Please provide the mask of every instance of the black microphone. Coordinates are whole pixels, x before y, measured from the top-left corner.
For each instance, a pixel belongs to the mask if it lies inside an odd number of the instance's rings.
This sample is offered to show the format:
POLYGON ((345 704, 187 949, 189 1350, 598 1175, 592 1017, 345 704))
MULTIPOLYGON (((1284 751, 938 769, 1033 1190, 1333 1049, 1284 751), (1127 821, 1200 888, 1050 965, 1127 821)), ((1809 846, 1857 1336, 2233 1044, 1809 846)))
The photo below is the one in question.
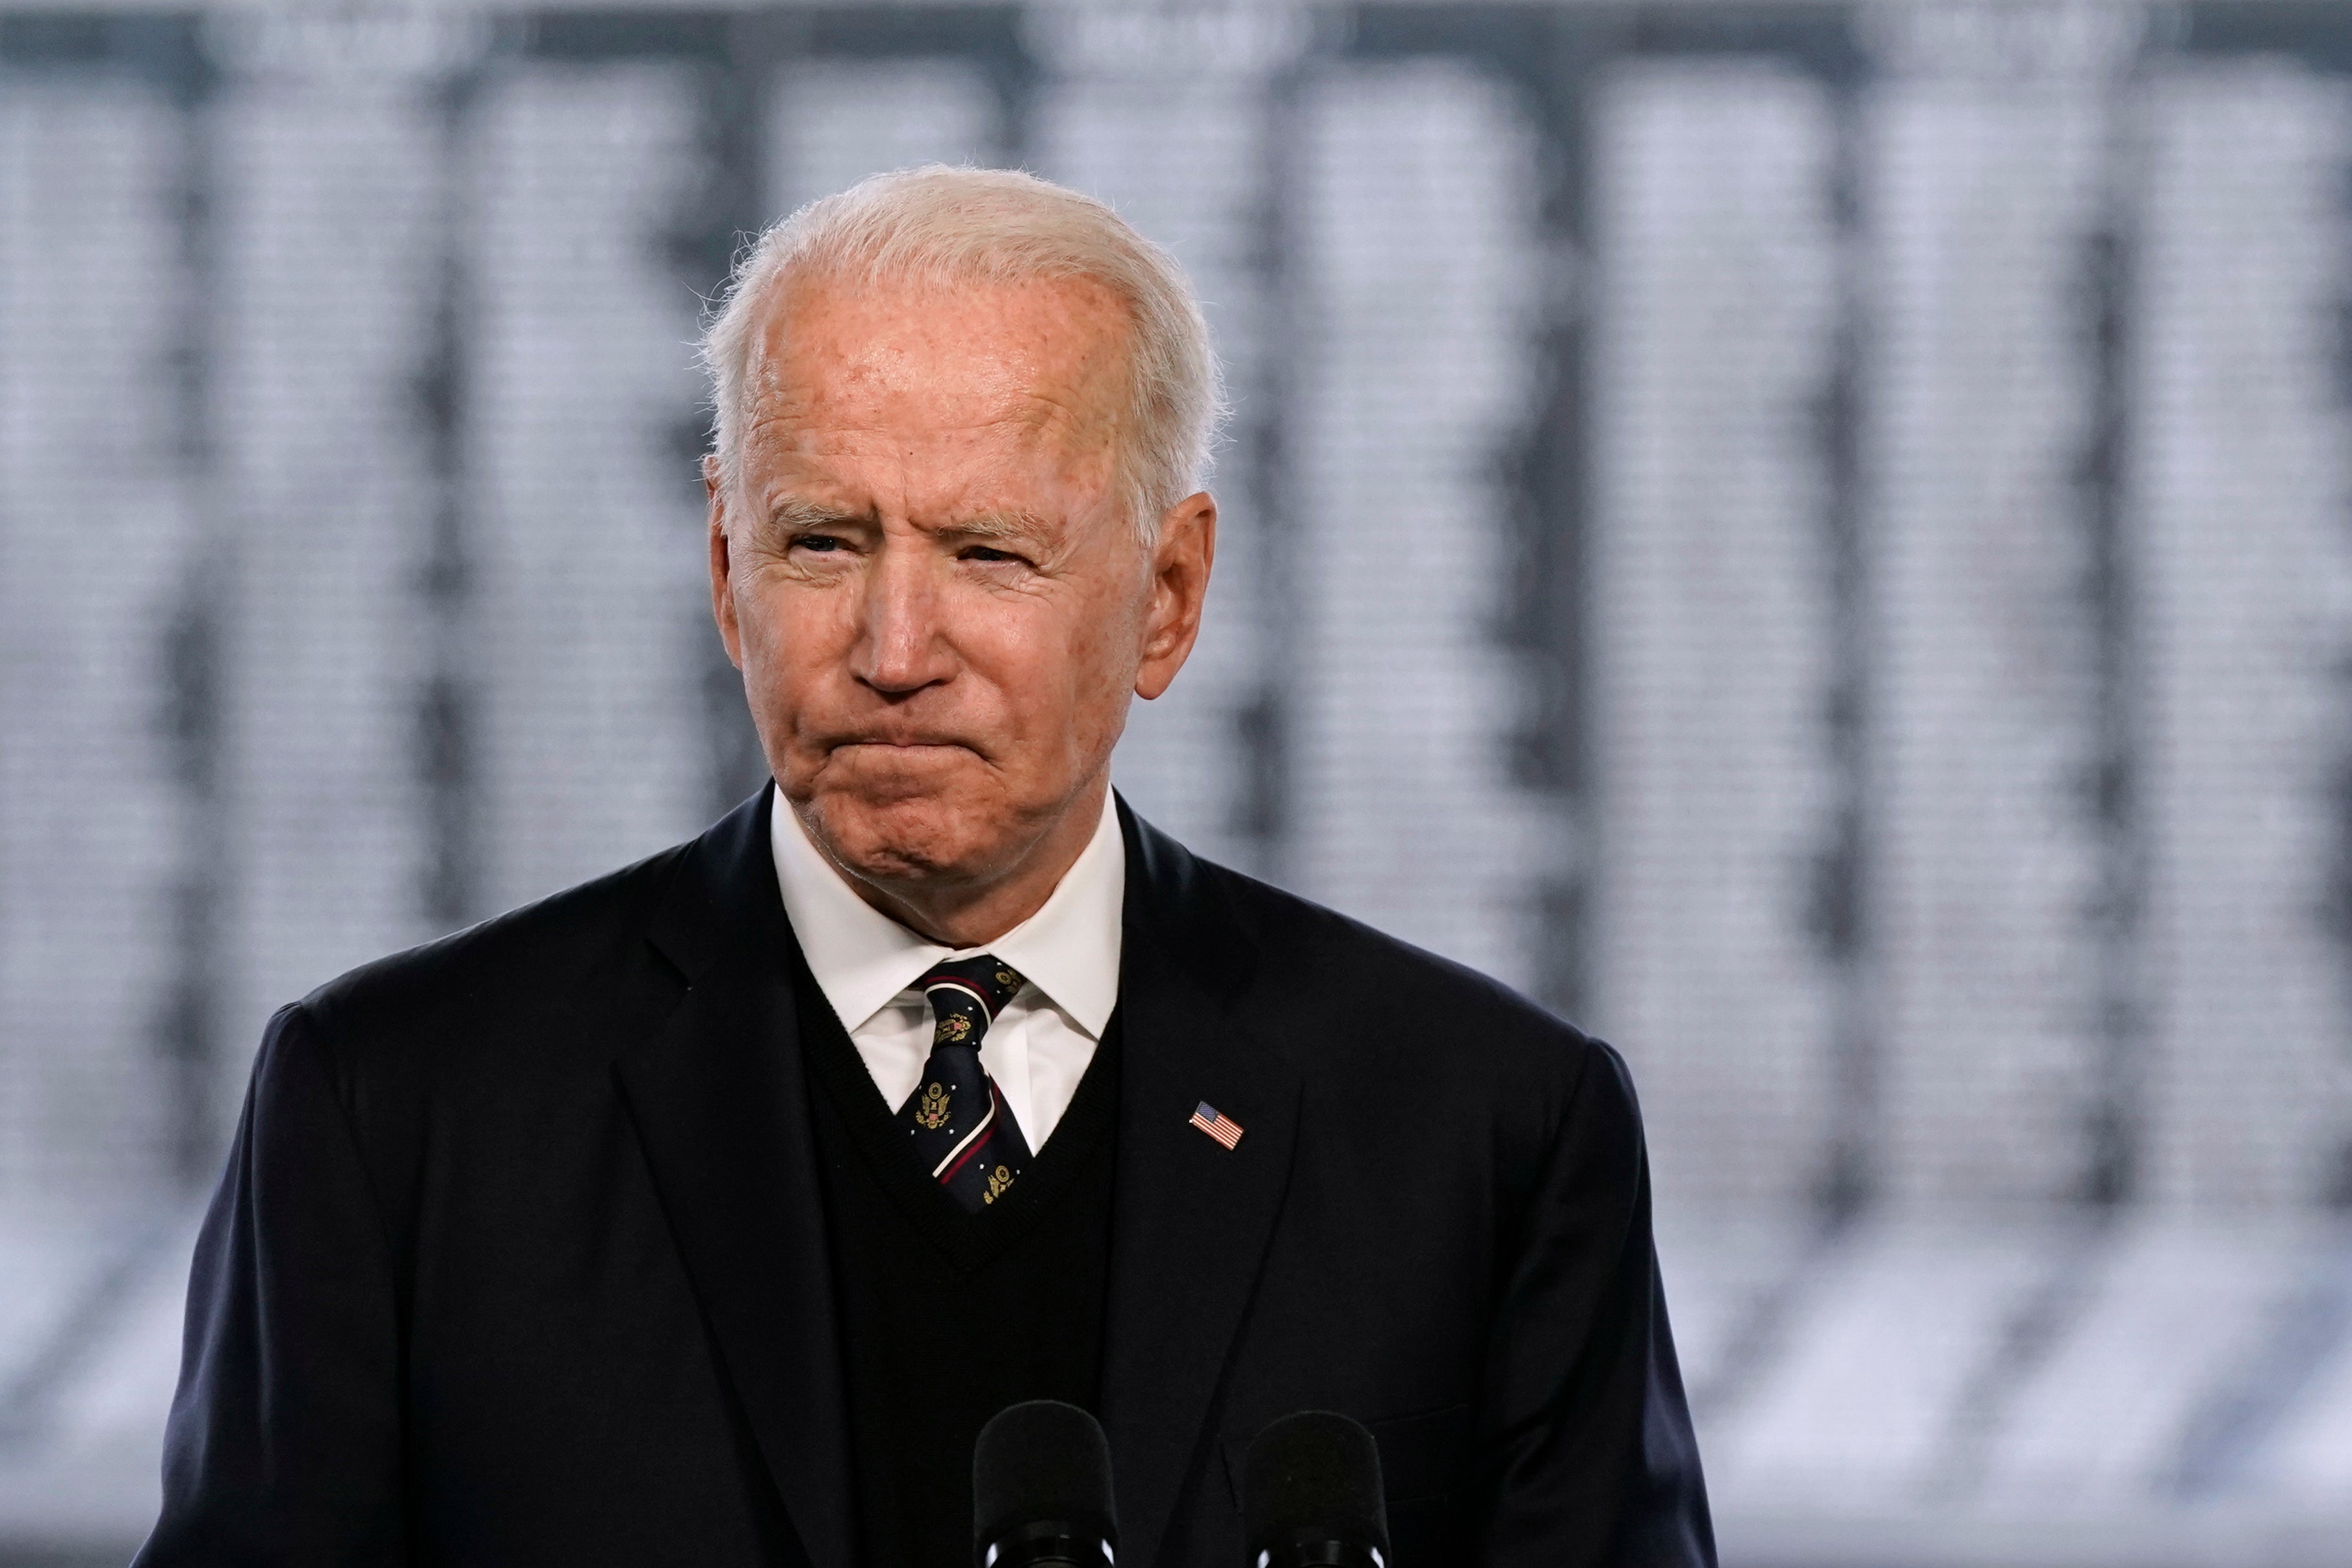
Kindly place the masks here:
POLYGON ((1040 1400, 1010 1406, 990 1420, 978 1435, 973 1454, 974 1549, 977 1568, 1023 1568, 1048 1564, 1055 1568, 1107 1568, 1115 1562, 1117 1526, 1108 1444, 1099 1425, 1087 1411, 1058 1401, 1040 1400))
POLYGON ((1304 1411, 1282 1418, 1265 1428, 1249 1448, 1243 1467, 1242 1506, 1251 1568, 1386 1568, 1389 1544, 1379 1451, 1374 1437, 1361 1424, 1336 1412, 1304 1411))

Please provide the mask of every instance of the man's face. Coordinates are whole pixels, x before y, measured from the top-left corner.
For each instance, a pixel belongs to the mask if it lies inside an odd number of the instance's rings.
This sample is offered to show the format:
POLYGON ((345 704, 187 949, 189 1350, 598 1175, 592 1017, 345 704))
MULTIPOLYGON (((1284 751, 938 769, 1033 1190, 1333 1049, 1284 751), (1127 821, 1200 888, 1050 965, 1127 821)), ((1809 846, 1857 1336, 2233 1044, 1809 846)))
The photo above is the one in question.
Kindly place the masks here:
POLYGON ((1118 507, 1113 446, 1123 391, 1126 319, 1112 295, 1083 280, 1012 286, 799 287, 769 317, 749 370, 756 398, 746 422, 739 484, 712 486, 710 546, 714 609, 777 780, 814 839, 852 874, 879 883, 988 883, 1018 869, 1075 807, 1098 799, 1131 694, 1160 695, 1192 646, 1213 538, 1214 506, 1201 495, 1169 514, 1157 551, 1144 548, 1118 507))

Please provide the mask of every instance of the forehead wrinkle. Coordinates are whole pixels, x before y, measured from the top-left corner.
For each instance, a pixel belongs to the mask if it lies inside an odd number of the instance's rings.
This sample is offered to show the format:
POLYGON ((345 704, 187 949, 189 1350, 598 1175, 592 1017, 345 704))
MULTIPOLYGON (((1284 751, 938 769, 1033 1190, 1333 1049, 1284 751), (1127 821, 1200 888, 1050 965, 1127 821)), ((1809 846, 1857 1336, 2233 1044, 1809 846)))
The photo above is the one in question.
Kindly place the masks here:
MULTIPOLYGON (((1088 487, 1101 484, 1116 455, 1108 423, 1090 430, 1064 404, 1048 398, 1024 399, 1027 406, 966 424, 939 425, 913 434, 880 421, 853 424, 805 422, 790 410, 772 410, 747 436, 747 445, 820 480, 820 490, 846 478, 855 489, 864 487, 842 464, 864 466, 881 462, 898 475, 900 484, 920 490, 928 481, 985 486, 989 476, 1007 477, 1040 459, 1088 487), (955 467, 983 456, 982 470, 955 473, 955 467)), ((828 516, 865 515, 834 507, 828 516)), ((984 501, 976 504, 980 511, 1003 510, 984 501)))
POLYGON ((993 411, 968 422, 941 423, 911 429, 883 415, 853 421, 807 417, 813 410, 771 407, 744 434, 743 445, 749 465, 755 470, 775 464, 839 478, 847 475, 839 465, 884 464, 899 472, 902 483, 921 488, 926 481, 974 477, 968 466, 977 461, 986 470, 1006 475, 1042 462, 1086 486, 1099 485, 1115 460, 1116 423, 1107 419, 1091 425, 1053 399, 1025 399, 1019 409, 993 411))
MULTIPOLYGON (((930 434, 983 434, 998 430, 1020 434, 1063 434, 1075 444, 1096 432, 1107 434, 1118 425, 1121 411, 1116 406, 1095 406, 1087 400, 1061 397, 1034 387, 1008 390, 993 408, 932 410, 939 416, 921 422, 919 428, 930 434)), ((887 434, 904 411, 830 396, 805 388, 781 384, 770 389, 745 423, 746 437, 784 425, 787 434, 834 432, 887 434)))

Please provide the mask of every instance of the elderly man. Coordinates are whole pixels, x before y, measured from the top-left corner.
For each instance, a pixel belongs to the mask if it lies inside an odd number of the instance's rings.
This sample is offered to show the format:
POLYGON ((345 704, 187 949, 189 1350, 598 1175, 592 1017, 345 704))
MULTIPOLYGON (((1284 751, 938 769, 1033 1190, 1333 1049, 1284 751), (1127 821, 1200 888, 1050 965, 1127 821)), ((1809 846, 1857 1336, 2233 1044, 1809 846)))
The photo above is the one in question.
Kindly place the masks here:
POLYGON ((1111 1439, 1127 1563, 1240 1568, 1236 1458, 1270 1419, 1308 1406, 1349 1412, 1378 1436, 1400 1564, 1706 1563, 1710 1534, 1653 1251, 1643 1151, 1630 1084, 1614 1053, 1486 979, 1190 854, 1117 801, 1108 774, 1130 698, 1166 691, 1195 642, 1213 552, 1216 505, 1200 487, 1217 413, 1217 376, 1199 310, 1173 263, 1099 204, 1021 174, 932 169, 879 177, 795 214, 751 253, 709 335, 717 439, 706 466, 712 604, 776 782, 690 844, 329 985, 273 1019, 198 1255, 151 1564, 727 1564, 957 1568, 970 1560, 970 1452, 979 1426, 1008 1403, 1055 1396, 1097 1411, 1111 1439))

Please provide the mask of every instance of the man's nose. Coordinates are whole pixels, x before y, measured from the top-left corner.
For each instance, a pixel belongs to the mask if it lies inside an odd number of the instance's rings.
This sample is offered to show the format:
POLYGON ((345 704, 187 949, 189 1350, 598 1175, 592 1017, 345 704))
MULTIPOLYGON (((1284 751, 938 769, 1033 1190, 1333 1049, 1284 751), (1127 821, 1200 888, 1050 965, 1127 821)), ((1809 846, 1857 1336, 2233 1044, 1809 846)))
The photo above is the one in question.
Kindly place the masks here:
POLYGON ((866 576, 862 625, 853 669, 859 681, 886 695, 904 695, 950 678, 956 666, 947 641, 937 564, 926 551, 891 542, 879 550, 866 576))

